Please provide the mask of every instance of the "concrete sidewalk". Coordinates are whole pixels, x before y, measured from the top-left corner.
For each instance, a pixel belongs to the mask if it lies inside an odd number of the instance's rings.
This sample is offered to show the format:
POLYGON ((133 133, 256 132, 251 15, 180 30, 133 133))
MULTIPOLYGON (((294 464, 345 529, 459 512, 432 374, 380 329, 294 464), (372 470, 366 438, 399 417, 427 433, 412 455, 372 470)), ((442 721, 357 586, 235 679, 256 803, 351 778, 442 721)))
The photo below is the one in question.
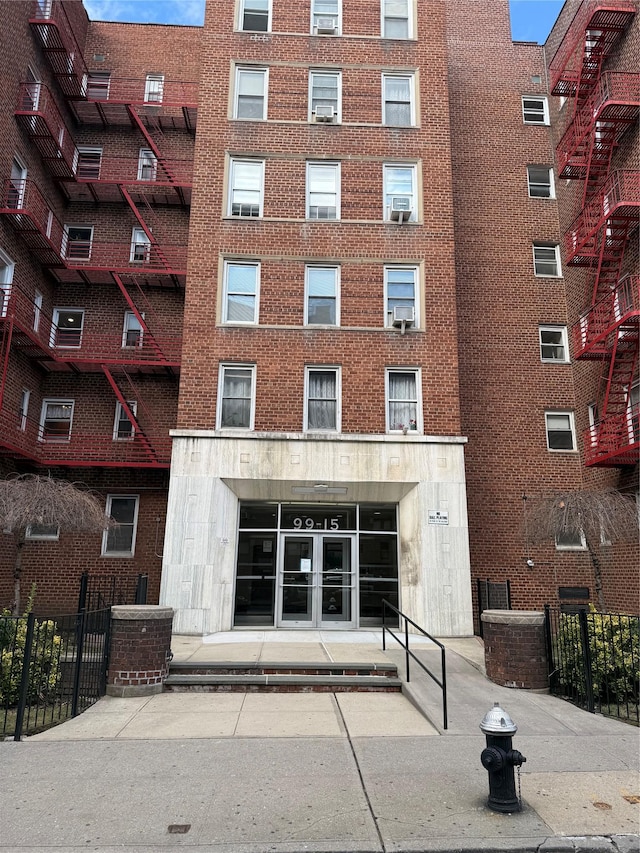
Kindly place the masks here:
MULTIPOLYGON (((377 851, 523 851, 578 851, 636 853, 640 848, 639 729, 587 713, 553 697, 496 687, 482 675, 482 647, 474 639, 447 642, 450 729, 443 735, 439 692, 415 666, 412 671, 411 700, 431 718, 432 724, 404 696, 389 694, 164 694, 147 699, 104 699, 77 719, 20 743, 0 743, 0 850, 21 853, 86 850, 155 853, 184 849, 192 853, 293 853, 300 851, 377 851), (485 740, 477 725, 495 700, 501 703, 520 728, 513 744, 528 758, 522 773, 523 813, 502 816, 486 809, 487 775, 479 760, 485 740)), ((377 635, 352 634, 342 643, 336 634, 250 636, 235 633, 204 642, 174 637, 175 658, 206 660, 383 660, 377 635)), ((437 655, 428 644, 417 644, 419 656, 430 662, 437 655)), ((401 670, 402 651, 387 652, 401 670)))

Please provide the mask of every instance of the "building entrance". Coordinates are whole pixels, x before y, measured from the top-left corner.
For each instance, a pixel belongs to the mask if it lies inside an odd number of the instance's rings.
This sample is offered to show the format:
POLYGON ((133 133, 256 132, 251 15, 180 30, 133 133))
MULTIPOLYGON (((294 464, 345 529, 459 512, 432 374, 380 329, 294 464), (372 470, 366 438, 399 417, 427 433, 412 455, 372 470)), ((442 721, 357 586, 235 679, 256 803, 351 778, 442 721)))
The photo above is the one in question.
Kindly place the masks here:
POLYGON ((308 535, 282 535, 281 562, 278 573, 277 622, 280 627, 339 628, 350 628, 354 626, 355 604, 354 556, 355 536, 341 536, 320 533, 308 535))

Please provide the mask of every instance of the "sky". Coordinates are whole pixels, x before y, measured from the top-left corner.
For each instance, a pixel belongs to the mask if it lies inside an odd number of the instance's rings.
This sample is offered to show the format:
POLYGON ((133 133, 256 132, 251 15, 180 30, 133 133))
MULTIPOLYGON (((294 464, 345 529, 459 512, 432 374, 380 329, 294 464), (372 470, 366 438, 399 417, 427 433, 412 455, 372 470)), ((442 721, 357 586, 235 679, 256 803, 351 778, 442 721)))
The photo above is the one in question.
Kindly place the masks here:
MULTIPOLYGON (((198 26, 203 25, 205 0, 83 0, 91 20, 101 20, 146 23, 162 23, 198 26)), ((510 0, 512 27, 512 36, 514 40, 544 43, 553 24, 565 0, 510 0)), ((458 2, 467 2, 471 4, 474 0, 458 0, 458 2)))

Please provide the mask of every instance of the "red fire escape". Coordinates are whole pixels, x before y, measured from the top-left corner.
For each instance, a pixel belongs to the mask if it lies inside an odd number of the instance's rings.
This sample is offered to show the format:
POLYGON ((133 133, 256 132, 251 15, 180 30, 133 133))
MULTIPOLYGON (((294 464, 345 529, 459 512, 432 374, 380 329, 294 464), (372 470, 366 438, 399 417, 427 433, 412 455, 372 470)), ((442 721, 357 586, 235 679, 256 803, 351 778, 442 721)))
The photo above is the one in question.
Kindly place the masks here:
POLYGON ((583 181, 578 214, 564 236, 565 262, 588 270, 590 303, 573 329, 574 357, 601 361, 603 368, 595 422, 584 435, 585 465, 617 466, 637 463, 640 449, 640 418, 634 394, 640 344, 640 275, 622 276, 624 257, 632 232, 636 232, 640 208, 640 171, 612 171, 612 157, 624 133, 637 121, 640 107, 640 74, 604 71, 604 65, 637 11, 637 2, 621 1, 584 0, 550 65, 552 94, 572 98, 573 109, 570 122, 556 149, 558 176, 583 181))
POLYGON ((64 227, 42 190, 30 179, 12 177, 4 181, 0 203, 0 215, 5 215, 33 254, 58 282, 116 286, 130 309, 131 327, 118 334, 62 331, 16 283, 2 313, 2 369, 0 401, 3 395, 10 347, 18 349, 50 371, 101 372, 119 405, 113 435, 83 435, 74 429, 60 435, 42 423, 2 412, 3 448, 40 464, 168 468, 171 440, 133 380, 134 375, 175 375, 180 368, 181 322, 168 329, 154 316, 153 301, 147 294, 158 288, 183 291, 186 274, 186 245, 167 245, 154 234, 153 218, 159 206, 174 205, 186 210, 191 203, 192 161, 167 159, 162 153, 161 136, 168 129, 194 132, 197 114, 197 84, 170 82, 156 76, 146 80, 115 80, 87 70, 63 4, 57 0, 36 0, 30 26, 78 123, 103 128, 121 126, 140 133, 144 145, 138 158, 103 157, 100 149, 78 150, 49 90, 37 81, 21 85, 15 116, 69 201, 122 202, 133 213, 134 235, 128 244, 94 240, 93 229, 64 227))

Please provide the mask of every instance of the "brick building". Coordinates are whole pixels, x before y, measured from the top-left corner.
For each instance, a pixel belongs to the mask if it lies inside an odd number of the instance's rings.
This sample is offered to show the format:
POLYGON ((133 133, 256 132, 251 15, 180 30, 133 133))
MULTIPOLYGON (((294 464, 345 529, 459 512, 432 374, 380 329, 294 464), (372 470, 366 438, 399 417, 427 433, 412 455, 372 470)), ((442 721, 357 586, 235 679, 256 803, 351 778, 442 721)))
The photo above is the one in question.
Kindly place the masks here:
MULTIPOLYGON (((71 537, 35 528, 24 549, 25 581, 36 580, 43 607, 71 603, 79 572, 150 573, 152 599, 176 607, 175 631, 199 634, 245 626, 353 628, 379 623, 381 599, 387 597, 434 634, 471 634, 476 580, 509 581, 513 607, 595 598, 592 559, 581 540, 535 545, 527 541, 526 500, 547 489, 637 485, 637 255, 637 2, 567 2, 546 46, 511 42, 507 0, 473 3, 473 12, 448 0, 312 0, 298 5, 265 0, 208 3, 204 29, 88 22, 78 0, 12 3, 2 37, 26 46, 11 58, 1 96, 13 120, 0 145, 5 178, 0 227, 5 283, 2 419, 5 470, 49 470, 97 488, 123 524, 109 537, 71 537), (568 160, 553 158, 573 126, 582 128, 599 86, 625 78, 625 98, 608 98, 601 123, 589 128, 597 151, 610 138, 613 158, 606 169, 585 173, 583 132, 568 160), (594 305, 619 294, 606 332, 582 319, 590 286, 594 305), (605 210, 574 252, 576 203, 588 208, 599 199, 605 210), (605 364, 617 390, 598 403, 596 386, 605 364), (625 426, 602 452, 603 426, 614 417, 625 426), (599 274, 605 257, 608 271, 598 286, 584 284, 599 274), (561 110, 550 93, 568 98, 561 110)), ((601 543, 598 553, 609 609, 637 610, 638 548, 601 543)), ((14 544, 4 537, 0 594, 7 596, 14 544)))

